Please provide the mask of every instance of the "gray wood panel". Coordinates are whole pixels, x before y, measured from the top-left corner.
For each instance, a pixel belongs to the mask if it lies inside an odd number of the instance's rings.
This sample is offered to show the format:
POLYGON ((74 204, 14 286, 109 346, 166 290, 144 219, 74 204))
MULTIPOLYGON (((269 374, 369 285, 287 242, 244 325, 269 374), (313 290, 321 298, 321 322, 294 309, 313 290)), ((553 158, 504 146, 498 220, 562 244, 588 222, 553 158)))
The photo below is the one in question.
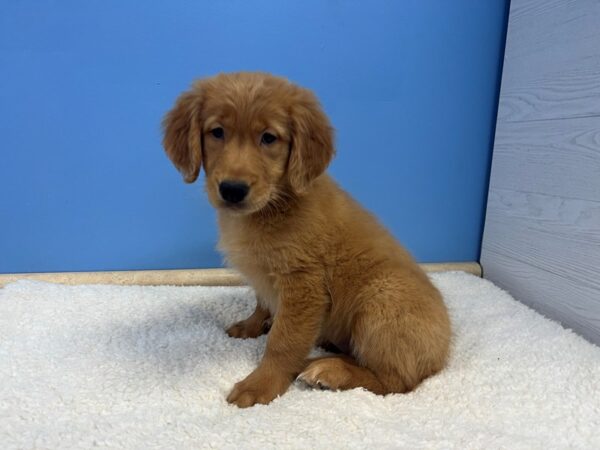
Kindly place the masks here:
POLYGON ((600 344, 600 0, 512 0, 509 18, 508 32, 481 259, 484 276, 510 292, 518 299, 573 329, 592 341, 600 344))
POLYGON ((517 122, 569 118, 600 116, 600 57, 596 61, 588 60, 588 64, 594 62, 596 69, 577 67, 572 70, 562 70, 558 69, 554 72, 548 72, 531 77, 512 87, 506 87, 503 91, 502 101, 498 113, 498 118, 504 122, 517 122))
POLYGON ((493 170, 491 176, 491 183, 494 188, 509 189, 588 200, 600 200, 600 125, 600 116, 565 120, 547 120, 536 122, 503 122, 498 124, 494 148, 493 170))
POLYGON ((487 254, 486 267, 484 273, 485 278, 487 272, 495 274, 501 273, 506 275, 493 278, 494 283, 510 293, 516 298, 545 316, 561 323, 566 328, 571 329, 591 342, 600 343, 598 316, 589 318, 589 306, 574 305, 567 301, 559 302, 550 300, 556 298, 568 299, 588 295, 594 295, 594 290, 581 285, 577 282, 545 270, 537 270, 528 262, 524 262, 491 250, 487 254), (510 267, 510 272, 506 273, 506 267, 510 267))
POLYGON ((506 81, 511 82, 515 80, 526 81, 536 77, 545 72, 559 72, 565 70, 575 70, 579 67, 596 68, 595 63, 600 55, 596 40, 599 32, 600 2, 596 0, 513 0, 510 7, 509 24, 505 60, 515 64, 515 68, 506 74, 506 81))
POLYGON ((494 189, 488 200, 485 251, 482 260, 485 277, 497 278, 498 284, 512 293, 522 301, 575 329, 590 339, 600 338, 600 278, 598 272, 600 264, 600 201, 595 202, 500 189, 494 189))
POLYGON ((600 115, 600 47, 598 43, 600 36, 600 0, 513 0, 511 6, 502 87, 502 99, 497 117, 503 122, 580 117, 600 115))

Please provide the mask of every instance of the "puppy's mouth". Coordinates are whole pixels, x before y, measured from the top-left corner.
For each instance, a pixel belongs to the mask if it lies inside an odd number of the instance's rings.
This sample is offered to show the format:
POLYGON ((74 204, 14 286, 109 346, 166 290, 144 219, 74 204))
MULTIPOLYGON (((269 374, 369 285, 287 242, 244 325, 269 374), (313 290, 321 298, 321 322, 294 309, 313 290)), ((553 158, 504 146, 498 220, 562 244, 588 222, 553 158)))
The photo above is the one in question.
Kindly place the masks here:
POLYGON ((268 198, 260 199, 256 199, 252 201, 246 200, 241 202, 233 203, 227 201, 220 198, 216 207, 220 210, 231 214, 240 216, 243 215, 249 215, 257 212, 264 208, 268 203, 268 198))
POLYGON ((243 213, 243 212, 248 210, 249 206, 245 202, 237 203, 231 203, 221 199, 219 202, 218 208, 222 210, 229 211, 237 213, 243 213))
POLYGON ((262 206, 253 201, 245 200, 241 202, 232 203, 222 199, 219 199, 218 204, 216 205, 219 210, 237 215, 246 215, 251 214, 259 210, 262 206))

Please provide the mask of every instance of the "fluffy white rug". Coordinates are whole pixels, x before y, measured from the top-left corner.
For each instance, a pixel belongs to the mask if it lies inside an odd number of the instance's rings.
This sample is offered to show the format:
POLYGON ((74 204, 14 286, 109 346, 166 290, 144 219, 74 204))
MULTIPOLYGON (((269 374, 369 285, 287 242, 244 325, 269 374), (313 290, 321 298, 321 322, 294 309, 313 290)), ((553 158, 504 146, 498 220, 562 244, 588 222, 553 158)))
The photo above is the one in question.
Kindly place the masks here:
POLYGON ((361 390, 345 392, 314 391, 297 384, 270 405, 241 410, 224 402, 228 390, 255 367, 263 351, 266 339, 238 340, 227 337, 224 326, 249 314, 253 306, 253 293, 247 288, 76 286, 21 281, 0 289, 0 448, 81 448, 100 447, 133 449, 238 448, 501 448, 600 448, 600 349, 530 310, 487 281, 462 273, 445 273, 431 276, 447 300, 454 326, 452 357, 446 370, 407 395, 376 396, 361 390))

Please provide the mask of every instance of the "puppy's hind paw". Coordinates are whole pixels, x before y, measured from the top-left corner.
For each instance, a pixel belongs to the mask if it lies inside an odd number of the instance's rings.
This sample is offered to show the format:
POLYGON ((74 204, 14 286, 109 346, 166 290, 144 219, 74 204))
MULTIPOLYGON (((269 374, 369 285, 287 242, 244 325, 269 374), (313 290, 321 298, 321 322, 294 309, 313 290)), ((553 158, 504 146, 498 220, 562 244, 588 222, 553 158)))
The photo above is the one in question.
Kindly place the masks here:
POLYGON ((298 375, 297 380, 311 387, 320 389, 333 390, 337 390, 344 389, 351 375, 347 370, 344 362, 341 358, 333 357, 328 357, 317 359, 311 362, 300 375, 298 375))
POLYGON ((323 390, 330 390, 332 389, 321 381, 322 380, 312 378, 312 377, 307 376, 303 373, 302 373, 295 379, 300 382, 304 385, 310 387, 308 388, 313 388, 323 390))

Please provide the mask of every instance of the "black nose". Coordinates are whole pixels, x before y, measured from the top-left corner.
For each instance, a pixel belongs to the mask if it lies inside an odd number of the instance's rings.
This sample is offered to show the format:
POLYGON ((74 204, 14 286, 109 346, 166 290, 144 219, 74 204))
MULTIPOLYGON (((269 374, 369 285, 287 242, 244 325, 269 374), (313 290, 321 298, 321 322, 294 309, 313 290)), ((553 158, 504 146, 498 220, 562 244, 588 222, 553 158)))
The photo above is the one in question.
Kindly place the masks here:
POLYGON ((222 198, 227 202, 235 204, 240 202, 244 200, 247 195, 249 190, 249 186, 244 182, 232 181, 224 181, 219 184, 219 191, 222 198))

